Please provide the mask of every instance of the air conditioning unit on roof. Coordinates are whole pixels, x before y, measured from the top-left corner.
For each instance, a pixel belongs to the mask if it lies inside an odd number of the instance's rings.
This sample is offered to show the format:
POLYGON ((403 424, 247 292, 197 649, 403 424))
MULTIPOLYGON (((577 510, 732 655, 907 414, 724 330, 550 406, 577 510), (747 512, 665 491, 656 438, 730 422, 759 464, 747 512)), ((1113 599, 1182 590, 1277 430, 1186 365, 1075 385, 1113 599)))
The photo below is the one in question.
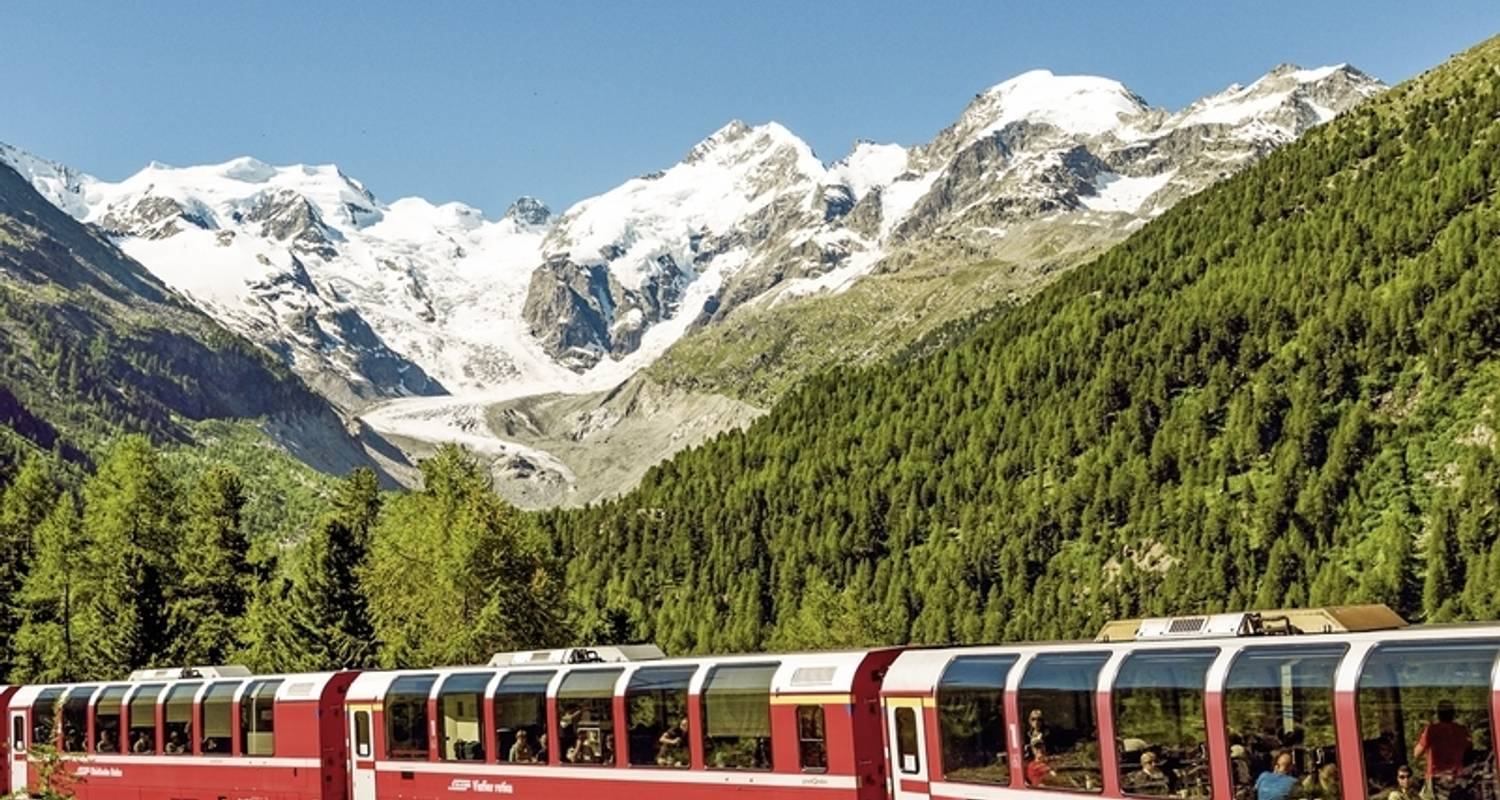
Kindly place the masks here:
POLYGON ((493 667, 508 667, 540 665, 629 662, 657 660, 664 658, 664 652, 654 644, 637 644, 555 649, 501 653, 495 654, 487 664, 493 667))

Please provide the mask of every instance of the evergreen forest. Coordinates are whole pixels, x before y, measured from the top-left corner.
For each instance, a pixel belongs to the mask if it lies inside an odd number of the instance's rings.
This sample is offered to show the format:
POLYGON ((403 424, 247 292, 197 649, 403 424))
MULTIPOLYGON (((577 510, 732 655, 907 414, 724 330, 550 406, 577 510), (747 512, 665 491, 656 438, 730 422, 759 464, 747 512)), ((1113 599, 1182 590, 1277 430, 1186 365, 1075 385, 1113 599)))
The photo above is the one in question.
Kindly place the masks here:
MULTIPOLYGON (((95 679, 141 666, 240 662, 262 671, 483 662, 492 651, 569 643, 655 641, 671 654, 1091 636, 1107 619, 1171 613, 1367 602, 1386 603, 1414 622, 1500 618, 1500 43, 1496 38, 1382 95, 1172 210, 1022 304, 998 307, 881 366, 834 369, 804 381, 748 429, 722 435, 651 470, 637 490, 589 508, 522 514, 494 495, 484 463, 452 446, 422 464, 423 489, 388 493, 367 469, 334 481, 217 428, 213 445, 183 443, 181 414, 160 413, 163 426, 132 425, 90 410, 89 436, 62 437, 39 428, 7 438, 0 469, 0 670, 15 680, 95 679)), ((56 372, 111 362, 82 341, 56 372)), ((5 375, 18 376, 34 362, 11 353, 5 375)), ((57 402, 31 387, 26 409, 57 402)), ((112 408, 103 394, 79 408, 112 408)), ((0 247, 21 238, 0 226, 0 247)))

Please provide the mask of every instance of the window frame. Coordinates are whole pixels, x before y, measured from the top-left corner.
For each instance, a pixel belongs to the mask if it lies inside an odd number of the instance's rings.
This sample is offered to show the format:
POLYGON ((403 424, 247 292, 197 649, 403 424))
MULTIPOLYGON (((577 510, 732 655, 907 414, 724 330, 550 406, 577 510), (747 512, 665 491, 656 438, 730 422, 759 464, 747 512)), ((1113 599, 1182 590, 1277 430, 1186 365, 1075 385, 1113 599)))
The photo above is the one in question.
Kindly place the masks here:
POLYGON ((686 758, 682 764, 661 764, 660 737, 677 722, 671 718, 679 715, 682 720, 690 719, 689 706, 692 681, 700 670, 698 665, 644 667, 634 670, 628 680, 623 694, 626 716, 625 721, 627 737, 625 743, 626 765, 631 768, 677 770, 692 768, 691 758, 693 731, 690 723, 686 741, 681 745, 686 758), (663 727, 657 737, 657 747, 653 747, 649 758, 638 762, 636 758, 636 749, 630 737, 632 701, 640 697, 650 697, 657 702, 656 711, 663 712, 659 702, 661 695, 677 691, 680 683, 681 709, 678 715, 666 714, 667 727, 663 727), (642 686, 646 681, 642 678, 666 683, 669 673, 672 681, 670 686, 642 686))
MULTIPOLYGON (((617 766, 620 752, 617 733, 619 720, 615 704, 617 697, 616 690, 625 670, 622 666, 604 669, 574 669, 565 671, 558 685, 556 695, 558 719, 558 755, 561 763, 571 766, 596 767, 608 768, 617 766), (570 680, 587 680, 582 676, 611 676, 609 693, 605 705, 609 713, 609 722, 598 726, 600 760, 596 762, 576 762, 566 758, 568 745, 562 741, 562 725, 563 703, 571 699, 596 702, 606 698, 586 693, 601 691, 597 689, 576 689, 580 693, 574 697, 567 696, 570 680), (605 746, 611 738, 616 742, 606 755, 605 746)), ((577 746, 576 732, 571 746, 577 746)))
POLYGON ((354 712, 355 742, 355 758, 373 758, 372 713, 369 709, 359 709, 354 712))
POLYGON ((161 754, 168 756, 190 756, 195 754, 197 749, 196 736, 197 696, 207 683, 200 681, 186 681, 172 684, 161 698, 161 754), (173 713, 173 704, 183 702, 182 694, 186 694, 186 737, 185 749, 180 752, 169 752, 168 747, 173 721, 169 718, 173 713))
MULTIPOLYGON (((1337 707, 1337 689, 1339 673, 1345 667, 1351 649, 1347 642, 1315 642, 1305 641, 1293 643, 1283 642, 1267 645, 1242 647, 1231 656, 1224 673, 1220 696, 1223 707, 1223 734, 1227 743, 1232 735, 1231 693, 1244 690, 1234 686, 1235 671, 1251 658, 1272 656, 1284 659, 1299 657, 1331 657, 1335 659, 1327 688, 1329 717, 1334 731, 1335 762, 1342 768, 1345 758, 1337 753, 1341 728, 1337 707)), ((1254 789, 1255 775, 1247 786, 1237 785, 1232 758, 1229 767, 1229 786, 1232 796, 1241 791, 1254 789)))
MULTIPOLYGON (((443 677, 436 687, 436 713, 433 718, 437 725, 438 760, 447 763, 483 763, 487 761, 489 738, 487 730, 489 724, 485 717, 485 702, 490 695, 489 688, 495 677, 496 673, 471 671, 451 673, 443 677), (447 717, 444 707, 446 697, 472 697, 475 702, 475 721, 478 735, 479 754, 477 758, 448 757, 449 742, 446 727, 447 717), (482 678, 482 683, 475 691, 450 689, 450 684, 457 682, 467 682, 482 678)), ((468 740, 455 740, 456 744, 468 740)))
POLYGON ((549 688, 557 676, 559 670, 518 670, 503 673, 490 696, 494 711, 491 727, 495 742, 497 763, 527 766, 548 766, 557 746, 556 736, 552 729, 549 711, 550 707, 549 688), (507 744, 501 718, 503 707, 501 696, 521 696, 529 698, 534 705, 539 698, 541 714, 538 736, 546 735, 549 743, 547 760, 531 762, 516 762, 510 760, 510 751, 514 746, 514 728, 507 744))
POLYGON ((92 752, 89 730, 92 719, 92 699, 102 688, 101 683, 70 686, 60 698, 60 716, 63 722, 63 728, 59 732, 60 746, 57 752, 68 755, 84 755, 92 752), (68 747, 67 733, 70 711, 70 706, 81 699, 82 708, 83 726, 80 734, 82 738, 82 747, 78 749, 68 747))
MULTIPOLYGON (((1092 776, 1096 778, 1099 784, 1092 789, 1085 786, 1051 786, 1031 783, 1026 770, 1031 762, 1026 758, 1024 747, 1022 753, 1021 785, 1024 789, 1048 792, 1070 792, 1080 794, 1103 794, 1105 781, 1103 727, 1098 710, 1099 682, 1119 650, 1083 650, 1077 651, 1053 650, 1035 654, 1027 662, 1017 681, 1016 695, 1019 713, 1025 718, 1036 704, 1027 700, 1024 695, 1028 692, 1043 691, 1082 691, 1088 699, 1081 707, 1087 710, 1093 724, 1092 741, 1095 747, 1096 757, 1092 765, 1092 776), (1036 676, 1039 667, 1051 667, 1052 662, 1094 662, 1092 680, 1088 687, 1081 690, 1028 687, 1028 682, 1036 676)), ((1014 724, 1022 726, 1022 719, 1017 719, 1014 724)), ((1018 728, 1024 737, 1025 728, 1018 728)))
POLYGON ((113 735, 116 745, 112 755, 128 755, 127 740, 125 702, 131 693, 132 686, 128 684, 104 684, 91 699, 89 704, 90 722, 92 726, 92 740, 90 744, 91 752, 99 752, 97 748, 100 735, 105 726, 100 724, 101 712, 110 693, 115 690, 119 690, 118 697, 114 699, 112 712, 106 710, 105 715, 114 717, 113 735))
POLYGON ((825 774, 829 772, 827 740, 828 742, 826 710, 822 704, 808 704, 794 706, 794 719, 797 731, 798 751, 798 763, 801 772, 805 774, 825 774), (810 739, 803 736, 803 716, 805 712, 815 712, 817 717, 817 728, 821 735, 816 739, 810 739), (809 742, 817 742, 822 752, 822 766, 809 766, 807 762, 807 746, 809 742))
POLYGON ((40 690, 27 709, 30 724, 29 737, 34 749, 38 740, 46 738, 48 747, 58 748, 61 738, 61 731, 57 724, 57 716, 61 710, 61 706, 68 692, 68 686, 52 686, 40 690), (46 714, 39 715, 40 706, 46 702, 46 714), (46 728, 46 735, 42 737, 41 732, 44 723, 46 728))
POLYGON ((141 684, 129 695, 124 703, 125 729, 127 741, 121 743, 121 755, 150 756, 159 755, 161 748, 161 726, 158 712, 162 695, 170 684, 162 682, 141 684), (137 705, 149 698, 151 710, 151 748, 144 752, 135 752, 133 743, 135 732, 142 730, 147 726, 136 724, 136 715, 137 705))
POLYGON ((893 719, 898 760, 897 768, 902 775, 922 775, 921 735, 919 735, 916 709, 907 705, 894 707, 893 719), (910 739, 910 752, 908 752, 908 734, 910 739), (910 767, 907 766, 910 758, 910 767))
MULTIPOLYGON (((205 745, 208 740, 208 716, 211 703, 216 704, 222 701, 228 712, 228 745, 221 750, 211 751, 214 756, 228 756, 235 755, 235 734, 238 727, 239 704, 236 699, 242 689, 249 682, 241 680, 218 680, 205 682, 205 687, 197 703, 195 712, 196 726, 193 730, 195 738, 193 745, 195 753, 208 754, 205 745), (222 687, 228 687, 228 697, 216 697, 216 692, 222 687)), ((217 739, 223 737, 211 737, 217 739)))
POLYGON ((284 683, 283 678, 266 678, 247 681, 240 690, 237 706, 240 745, 235 754, 240 757, 275 757, 277 747, 276 717, 277 707, 276 697, 284 683), (256 752, 252 747, 252 733, 269 733, 271 746, 269 752, 256 752), (258 712, 262 701, 270 703, 270 718, 271 724, 269 730, 261 731, 258 727, 258 712))
MULTIPOLYGON (((382 698, 383 732, 386 759, 397 761, 433 761, 432 724, 434 720, 432 705, 433 693, 441 676, 437 673, 419 673, 421 674, 399 675, 392 680, 382 698), (398 755, 394 745, 395 718, 392 713, 392 698, 403 681, 412 684, 426 682, 426 691, 421 693, 422 700, 420 705, 422 716, 421 731, 425 748, 420 754, 415 750, 404 750, 398 755)), ((403 693, 412 697, 418 696, 415 691, 403 693)), ((401 703, 408 703, 409 699, 403 698, 401 703)))
MULTIPOLYGON (((1117 667, 1110 686, 1110 710, 1116 744, 1115 772, 1122 797, 1185 797, 1189 800, 1215 800, 1212 775, 1213 765, 1208 751, 1210 738, 1209 716, 1210 708, 1208 684, 1214 665, 1222 654, 1220 647, 1181 647, 1183 648, 1143 649, 1128 651, 1117 667), (1130 737, 1122 725, 1122 690, 1152 688, 1124 686, 1122 682, 1133 660, 1149 661, 1162 658, 1202 659, 1202 678, 1196 689, 1199 695, 1200 747, 1204 755, 1202 763, 1208 780, 1199 783, 1206 791, 1201 795, 1181 795, 1181 788, 1162 794, 1151 794, 1127 789, 1123 748, 1119 743, 1130 737)), ((1173 690, 1182 691, 1184 687, 1172 686, 1173 690)))
POLYGON ((1007 705, 1007 687, 1014 671, 1021 660, 1019 655, 1014 653, 958 655, 945 666, 937 682, 934 698, 939 756, 937 771, 945 781, 977 786, 1010 787, 1013 780, 1008 730, 1010 722, 1007 705), (944 721, 944 693, 956 691, 951 683, 946 688, 945 683, 954 667, 976 665, 982 663, 989 663, 999 670, 998 683, 993 686, 985 685, 983 689, 999 691, 999 712, 1000 764, 1003 768, 1003 779, 997 782, 982 781, 953 776, 950 772, 948 743, 944 721))
POLYGON ((11 720, 11 732, 13 753, 17 755, 27 754, 28 748, 28 724, 29 712, 25 714, 13 714, 11 720))
POLYGON ((703 679, 700 690, 700 714, 698 738, 702 745, 705 769, 718 772, 758 773, 775 771, 776 727, 770 713, 772 692, 776 672, 781 666, 780 662, 754 662, 719 664, 710 666, 703 679), (710 734, 709 716, 714 682, 718 675, 726 671, 758 669, 767 671, 766 688, 767 713, 766 740, 766 766, 717 766, 710 762, 714 738, 710 734))
MULTIPOLYGON (((1490 738, 1489 759, 1494 768, 1492 792, 1500 793, 1500 764, 1495 763, 1500 746, 1500 716, 1496 715, 1496 686, 1500 679, 1500 639, 1489 637, 1466 637, 1443 640, 1421 639, 1380 642, 1370 647, 1363 655, 1354 683, 1353 699, 1356 736, 1363 740, 1365 726, 1363 697, 1366 690, 1364 684, 1372 662, 1384 652, 1409 650, 1434 649, 1457 646, 1488 647, 1495 648, 1487 682, 1483 685, 1485 700, 1483 707, 1489 719, 1489 728, 1485 733, 1490 738)), ((1368 798, 1369 775, 1365 752, 1361 747, 1357 757, 1360 780, 1364 783, 1358 789, 1368 798)), ((1424 784, 1423 796, 1426 797, 1426 769, 1419 770, 1412 759, 1405 763, 1424 784)), ((1407 753, 1416 742, 1409 742, 1407 753)))

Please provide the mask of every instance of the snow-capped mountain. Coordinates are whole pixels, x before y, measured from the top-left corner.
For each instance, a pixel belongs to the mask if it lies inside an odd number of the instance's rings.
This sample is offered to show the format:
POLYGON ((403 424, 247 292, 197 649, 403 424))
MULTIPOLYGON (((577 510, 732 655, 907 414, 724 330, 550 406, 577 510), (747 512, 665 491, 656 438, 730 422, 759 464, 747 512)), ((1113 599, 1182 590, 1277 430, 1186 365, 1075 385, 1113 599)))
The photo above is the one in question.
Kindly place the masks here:
POLYGON ((120 182, 103 181, 2 144, 0 155, 58 207, 112 235, 126 252, 223 323, 279 355, 320 392, 352 412, 392 398, 454 394, 456 414, 444 417, 442 401, 411 401, 415 423, 405 429, 399 403, 376 415, 398 432, 417 437, 487 436, 484 403, 533 395, 595 391, 614 387, 684 338, 732 317, 740 308, 794 308, 801 298, 842 292, 873 273, 889 273, 933 255, 975 263, 1003 254, 1010 262, 1041 258, 1015 244, 1038 230, 1091 230, 1089 237, 1056 236, 1044 247, 1053 255, 1070 240, 1115 241, 1170 206, 1383 89, 1382 84, 1345 64, 1313 70, 1281 66, 1246 87, 1232 86, 1174 113, 1154 107, 1112 79, 1029 71, 982 92, 932 141, 910 147, 861 141, 840 161, 824 164, 803 141, 779 124, 730 123, 692 148, 677 165, 632 180, 555 215, 534 198, 521 198, 497 220, 463 204, 407 198, 386 203, 334 166, 271 166, 247 157, 216 165, 178 168, 155 163, 120 182))

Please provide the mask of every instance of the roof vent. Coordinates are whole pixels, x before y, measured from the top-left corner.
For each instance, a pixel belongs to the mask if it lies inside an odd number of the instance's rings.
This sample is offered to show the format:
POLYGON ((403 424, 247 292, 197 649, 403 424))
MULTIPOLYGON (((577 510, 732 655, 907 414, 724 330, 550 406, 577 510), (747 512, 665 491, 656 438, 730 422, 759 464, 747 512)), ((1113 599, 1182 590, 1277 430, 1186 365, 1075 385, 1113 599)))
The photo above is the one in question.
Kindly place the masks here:
POLYGON ((836 674, 836 667, 801 667, 794 670, 790 680, 790 685, 798 687, 824 685, 832 683, 836 674))
POLYGON ((252 673, 247 667, 236 665, 220 665, 171 668, 141 669, 131 672, 128 679, 134 681, 171 680, 201 678, 209 679, 224 678, 238 678, 249 677, 252 673))
POLYGON ((649 644, 606 646, 498 653, 488 662, 488 666, 499 667, 539 664, 577 664, 646 661, 664 658, 664 653, 659 647, 649 644))
POLYGON ((1335 633, 1398 629, 1408 625, 1404 619, 1384 605, 1363 605, 1279 610, 1113 621, 1104 625, 1095 641, 1117 641, 1281 635, 1312 633, 1335 633))

